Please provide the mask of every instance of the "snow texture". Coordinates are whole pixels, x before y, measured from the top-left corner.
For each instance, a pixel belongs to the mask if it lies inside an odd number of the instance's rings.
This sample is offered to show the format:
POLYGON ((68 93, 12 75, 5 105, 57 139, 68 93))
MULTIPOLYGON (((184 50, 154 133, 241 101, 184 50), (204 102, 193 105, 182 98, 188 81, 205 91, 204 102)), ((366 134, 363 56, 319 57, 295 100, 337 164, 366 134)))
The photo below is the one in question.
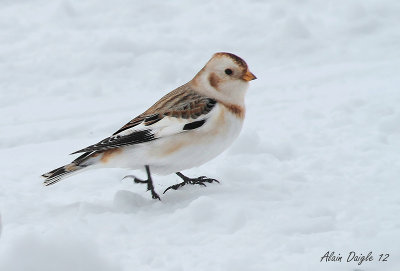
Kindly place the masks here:
MULTIPOLYGON (((242 271, 265 270, 400 270, 400 154, 400 2, 395 0, 349 0, 217 1, 138 1, 2 0, 0 6, 0 209, 1 216, 0 271, 39 271, 216 270, 242 271), (144 178, 145 173, 118 169, 105 169, 85 172, 50 187, 43 187, 40 174, 71 161, 70 153, 94 143, 110 135, 169 91, 191 79, 213 54, 219 51, 228 51, 243 57, 258 80, 252 81, 246 100, 247 115, 241 136, 229 150, 203 166, 185 171, 188 176, 207 175, 221 180, 221 184, 210 184, 206 188, 193 186, 166 193, 161 202, 151 199, 144 186, 120 179, 130 173, 144 178), (344 255, 351 251, 365 255, 371 250, 375 260, 358 265, 354 262, 319 262, 327 250, 344 255), (386 263, 376 260, 381 253, 391 254, 386 263)), ((176 175, 154 177, 157 192, 180 180, 176 175)))

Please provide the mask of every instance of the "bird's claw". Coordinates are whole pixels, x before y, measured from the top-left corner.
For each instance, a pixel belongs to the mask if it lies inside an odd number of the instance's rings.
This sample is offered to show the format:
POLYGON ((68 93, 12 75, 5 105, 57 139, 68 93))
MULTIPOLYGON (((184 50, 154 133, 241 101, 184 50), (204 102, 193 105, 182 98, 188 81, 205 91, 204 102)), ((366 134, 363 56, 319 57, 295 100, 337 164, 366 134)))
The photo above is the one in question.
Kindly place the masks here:
POLYGON ((144 180, 146 181, 137 178, 135 177, 133 181, 135 183, 148 183, 148 180, 144 180))
POLYGON ((151 190, 152 197, 153 199, 157 199, 161 201, 161 199, 159 195, 153 190, 151 190))
POLYGON ((124 176, 121 180, 122 181, 125 179, 131 178, 135 179, 137 178, 133 175, 128 175, 124 176))
POLYGON ((219 183, 219 181, 215 179, 209 178, 205 176, 200 176, 202 177, 194 178, 190 178, 184 179, 184 181, 180 183, 173 185, 164 190, 163 194, 165 194, 169 189, 177 190, 187 184, 196 185, 194 184, 200 185, 205 187, 207 186, 205 183, 205 182, 210 183, 215 182, 219 183))
POLYGON ((160 196, 156 193, 152 184, 149 180, 142 180, 133 175, 127 175, 121 180, 123 180, 127 178, 132 178, 134 183, 138 183, 147 184, 147 191, 151 191, 151 194, 153 199, 157 199, 161 201, 161 200, 160 196))
POLYGON ((192 179, 189 180, 193 182, 192 184, 201 184, 205 185, 204 182, 210 183, 214 182, 221 183, 217 180, 212 178, 209 178, 205 176, 200 176, 200 177, 192 179))
POLYGON ((168 191, 170 189, 176 190, 185 185, 187 183, 183 182, 181 183, 179 183, 171 186, 164 190, 163 194, 167 193, 165 192, 168 191))
POLYGON ((134 183, 148 183, 148 180, 142 180, 133 175, 127 175, 121 179, 123 180, 128 178, 132 178, 134 183))

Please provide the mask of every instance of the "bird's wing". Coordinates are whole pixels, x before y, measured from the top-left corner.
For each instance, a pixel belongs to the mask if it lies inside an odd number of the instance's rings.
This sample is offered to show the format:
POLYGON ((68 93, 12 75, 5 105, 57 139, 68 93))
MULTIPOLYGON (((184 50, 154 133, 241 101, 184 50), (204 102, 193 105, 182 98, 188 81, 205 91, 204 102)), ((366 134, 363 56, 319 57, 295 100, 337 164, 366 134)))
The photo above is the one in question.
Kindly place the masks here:
POLYGON ((209 114, 216 104, 216 100, 203 96, 194 92, 182 92, 170 93, 165 96, 145 112, 132 120, 122 127, 110 137, 106 138, 95 144, 75 152, 73 154, 77 153, 99 151, 103 151, 124 146, 138 144, 148 142, 160 138, 199 128, 206 122, 209 114))

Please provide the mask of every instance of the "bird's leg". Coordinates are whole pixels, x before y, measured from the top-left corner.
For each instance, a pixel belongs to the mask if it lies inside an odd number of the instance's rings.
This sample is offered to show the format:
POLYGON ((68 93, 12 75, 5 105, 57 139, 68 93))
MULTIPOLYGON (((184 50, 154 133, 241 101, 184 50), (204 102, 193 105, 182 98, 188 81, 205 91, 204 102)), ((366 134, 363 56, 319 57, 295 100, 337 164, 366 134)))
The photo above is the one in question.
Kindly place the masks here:
POLYGON ((146 170, 147 174, 147 180, 142 180, 138 178, 133 175, 128 175, 123 178, 133 178, 134 183, 143 183, 147 184, 147 190, 150 191, 151 191, 152 197, 154 199, 156 199, 161 200, 159 196, 155 191, 151 175, 149 166, 147 165, 145 165, 146 170))
POLYGON ((179 172, 176 172, 177 175, 182 179, 183 179, 183 182, 173 185, 167 188, 164 192, 164 193, 170 189, 176 190, 183 186, 187 184, 192 184, 192 185, 196 184, 204 186, 206 186, 205 182, 210 183, 215 182, 219 183, 219 181, 215 179, 209 178, 205 176, 201 176, 197 178, 190 178, 186 176, 179 172))

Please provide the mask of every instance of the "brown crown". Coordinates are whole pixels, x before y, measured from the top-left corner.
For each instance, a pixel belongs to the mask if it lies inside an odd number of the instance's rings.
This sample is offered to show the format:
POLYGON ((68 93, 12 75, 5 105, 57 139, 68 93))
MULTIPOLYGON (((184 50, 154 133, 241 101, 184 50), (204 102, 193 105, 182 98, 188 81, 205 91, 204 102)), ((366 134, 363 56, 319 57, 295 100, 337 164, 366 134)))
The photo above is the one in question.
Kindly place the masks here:
POLYGON ((214 56, 227 56, 232 59, 235 63, 247 70, 248 67, 246 62, 244 60, 237 56, 231 53, 223 52, 217 52, 219 53, 215 53, 214 56))

